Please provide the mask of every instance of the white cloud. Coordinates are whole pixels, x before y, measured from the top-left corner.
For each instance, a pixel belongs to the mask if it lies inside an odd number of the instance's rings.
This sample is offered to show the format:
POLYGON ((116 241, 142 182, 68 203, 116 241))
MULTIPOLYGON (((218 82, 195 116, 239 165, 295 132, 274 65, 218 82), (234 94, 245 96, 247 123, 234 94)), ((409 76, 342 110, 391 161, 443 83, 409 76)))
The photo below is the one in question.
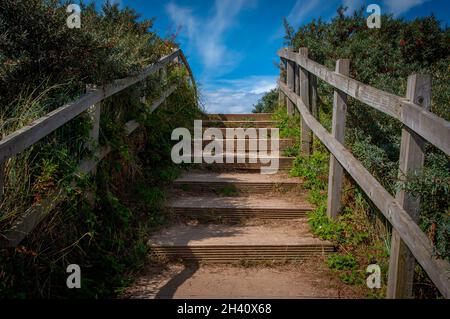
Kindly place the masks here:
POLYGON ((182 27, 185 31, 188 38, 193 38, 197 31, 198 25, 198 21, 193 17, 192 9, 179 6, 173 3, 168 3, 165 8, 171 19, 178 27, 182 27))
POLYGON ((250 113, 255 103, 267 92, 276 87, 276 81, 278 76, 251 76, 239 79, 230 79, 218 80, 213 86, 205 87, 202 91, 202 97, 207 113, 250 113))
MULTIPOLYGON (((299 26, 304 23, 305 17, 312 12, 317 9, 321 1, 319 0, 296 0, 295 4, 291 9, 286 18, 289 24, 295 28, 299 26)), ((280 26, 276 32, 271 38, 272 41, 281 38, 284 34, 284 27, 280 26)), ((315 16, 319 17, 319 14, 315 14, 315 16)))
POLYGON ((304 22, 303 19, 310 13, 315 9, 317 8, 320 3, 320 0, 307 0, 309 1, 301 0, 297 0, 287 17, 288 22, 292 25, 297 26, 298 26, 304 22))
MULTIPOLYGON (((395 16, 397 16, 407 12, 408 11, 412 8, 416 6, 420 5, 430 0, 384 0, 383 3, 388 9, 388 12, 391 13, 395 16)), ((383 14, 383 8, 381 8, 382 12, 383 14)))
POLYGON ((227 32, 234 24, 235 18, 248 3, 244 0, 216 0, 213 7, 212 15, 205 18, 200 18, 196 16, 191 8, 186 7, 182 7, 174 3, 170 3, 165 7, 166 11, 173 22, 182 29, 181 35, 187 38, 189 47, 195 49, 201 58, 205 72, 204 77, 220 76, 230 72, 236 67, 243 58, 242 53, 233 50, 226 46, 224 38, 227 32))

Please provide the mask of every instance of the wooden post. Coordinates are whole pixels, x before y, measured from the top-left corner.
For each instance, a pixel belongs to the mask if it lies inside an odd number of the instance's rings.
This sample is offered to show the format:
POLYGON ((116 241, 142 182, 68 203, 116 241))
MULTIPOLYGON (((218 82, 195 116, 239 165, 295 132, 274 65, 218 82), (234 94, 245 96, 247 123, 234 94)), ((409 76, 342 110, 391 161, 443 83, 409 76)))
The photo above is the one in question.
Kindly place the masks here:
MULTIPOLYGON (((295 84, 294 91, 297 96, 300 96, 300 66, 297 64, 295 64, 295 71, 294 80, 295 84)), ((299 113, 297 107, 294 106, 294 114, 295 114, 299 113)))
POLYGON ((167 68, 165 65, 160 71, 160 79, 162 86, 165 86, 167 81, 167 68))
POLYGON ((0 201, 1 201, 4 194, 4 187, 5 169, 5 163, 3 162, 1 163, 0 164, 0 201))
MULTIPOLYGON (((295 91, 295 73, 296 63, 288 60, 287 63, 287 86, 293 91, 295 91)), ((287 99, 287 112, 289 116, 292 116, 294 113, 295 106, 293 102, 288 98, 287 99)), ((292 51, 292 48, 289 48, 290 51, 292 51)))
MULTIPOLYGON (((392 229, 391 247, 387 293, 387 298, 411 298, 413 285, 415 262, 415 258, 407 246, 401 239, 397 231, 392 229)), ((402 130, 399 165, 399 179, 405 182, 407 175, 412 175, 419 174, 423 168, 425 153, 425 141, 417 134, 405 126, 402 130)), ((429 111, 431 100, 431 77, 428 75, 415 74, 408 77, 407 90, 406 98, 429 111)), ((408 213, 417 224, 419 217, 420 199, 403 190, 399 190, 396 195, 396 199, 408 213)))
MULTIPOLYGON (((343 177, 343 168, 333 155, 330 153, 329 179, 328 184, 327 213, 328 217, 335 219, 337 216, 341 208, 341 200, 343 177)), ((341 91, 335 89, 334 92, 333 108, 332 123, 332 135, 342 144, 344 144, 345 130, 347 107, 347 95, 341 91)), ((336 67, 335 72, 348 76, 350 65, 350 60, 346 59, 339 59, 336 63, 336 67)))
MULTIPOLYGON (((309 110, 311 110, 310 106, 309 87, 309 78, 308 71, 300 67, 299 70, 299 90, 300 96, 303 102, 309 110)), ((312 133, 304 120, 302 118, 301 123, 301 154, 310 156, 312 149, 312 133)), ((304 57, 308 58, 308 48, 299 48, 299 54, 304 57)))
MULTIPOLYGON (((280 80, 282 83, 286 83, 286 71, 285 73, 286 67, 286 61, 282 58, 280 58, 280 80)), ((285 96, 281 90, 279 90, 278 101, 279 106, 283 106, 287 103, 285 101, 286 97, 285 96)))
POLYGON ((144 82, 143 80, 144 87, 143 85, 143 90, 142 94, 143 93, 141 97, 139 99, 141 103, 145 104, 146 102, 146 93, 145 95, 147 87, 145 80, 144 82))
MULTIPOLYGON (((87 144, 88 149, 95 154, 98 147, 99 133, 100 126, 101 106, 101 102, 93 105, 87 109, 87 113, 90 119, 92 124, 92 128, 89 135, 89 140, 87 144)), ((92 91, 96 89, 96 85, 86 85, 86 91, 88 92, 92 91)), ((95 176, 96 170, 95 168, 91 173, 95 176)))
POLYGON ((310 93, 311 111, 312 115, 317 119, 318 119, 319 114, 317 102, 318 97, 317 92, 317 77, 313 74, 311 73, 309 74, 310 78, 310 93))
MULTIPOLYGON (((4 187, 5 169, 5 162, 7 161, 2 161, 4 162, 0 162, 0 201, 1 201, 4 194, 4 187)), ((0 134, 0 141, 3 137, 2 134, 0 134)))
MULTIPOLYGON (((159 75, 161 87, 162 88, 161 92, 164 92, 165 88, 167 84, 167 68, 165 65, 160 71, 159 75)), ((167 104, 166 99, 163 102, 165 106, 167 104)))

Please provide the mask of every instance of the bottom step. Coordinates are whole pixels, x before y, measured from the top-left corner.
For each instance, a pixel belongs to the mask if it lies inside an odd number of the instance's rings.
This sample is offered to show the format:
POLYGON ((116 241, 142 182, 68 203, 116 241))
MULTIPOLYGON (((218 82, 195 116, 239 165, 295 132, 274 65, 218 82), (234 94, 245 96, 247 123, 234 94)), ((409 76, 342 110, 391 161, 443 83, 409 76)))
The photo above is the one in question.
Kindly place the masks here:
POLYGON ((311 257, 325 255, 333 251, 333 247, 325 247, 320 245, 314 246, 305 246, 260 246, 249 246, 223 247, 198 247, 194 249, 183 247, 154 247, 152 250, 155 255, 165 256, 169 259, 175 260, 179 259, 212 263, 238 263, 242 261, 261 262, 276 262, 299 261, 311 257))
POLYGON ((242 261, 275 262, 297 261, 316 256, 329 254, 335 250, 331 243, 312 237, 304 220, 296 220, 288 223, 274 224, 233 226, 229 225, 186 225, 182 224, 171 227, 152 237, 149 242, 153 254, 165 256, 169 259, 179 259, 212 263, 236 263, 242 261))

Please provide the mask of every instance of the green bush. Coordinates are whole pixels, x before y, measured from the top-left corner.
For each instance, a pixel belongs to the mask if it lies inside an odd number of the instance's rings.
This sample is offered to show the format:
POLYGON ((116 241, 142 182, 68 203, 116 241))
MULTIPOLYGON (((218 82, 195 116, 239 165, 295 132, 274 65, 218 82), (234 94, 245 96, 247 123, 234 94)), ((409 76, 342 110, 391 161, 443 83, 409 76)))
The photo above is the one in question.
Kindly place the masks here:
MULTIPOLYGON (((420 18, 410 21, 382 15, 382 29, 367 29, 363 8, 350 15, 344 15, 345 9, 339 7, 338 15, 329 22, 318 19, 302 26, 296 32, 285 20, 286 44, 295 48, 308 47, 310 58, 334 70, 336 59, 349 58, 351 62, 350 76, 366 84, 403 97, 406 92, 407 77, 414 73, 427 73, 432 75, 432 96, 431 111, 446 120, 450 120, 450 72, 450 28, 441 26, 434 16, 420 18)), ((438 257, 450 260, 450 218, 449 213, 450 158, 435 147, 427 144, 424 170, 416 176, 408 176, 408 182, 400 182, 398 176, 401 124, 396 120, 349 97, 345 141, 345 145, 380 182, 392 194, 403 188, 421 198, 420 225, 435 245, 435 252, 438 257)), ((321 143, 314 139, 315 153, 309 158, 298 156, 290 173, 306 179, 305 184, 310 190, 310 199, 318 208, 308 216, 314 234, 346 247, 344 252, 348 249, 356 250, 363 242, 370 253, 366 257, 367 261, 380 263, 383 273, 387 274, 387 260, 390 244, 388 223, 361 190, 350 178, 346 178, 343 199, 344 204, 343 211, 336 221, 330 221, 326 215, 326 190, 328 170, 326 151, 321 143)), ((331 129, 333 87, 322 81, 318 81, 319 122, 327 129, 331 129)), ((421 268, 417 266, 415 286, 415 294, 419 297, 435 297, 439 295, 421 268)), ((342 274, 341 279, 348 283, 361 283, 364 277, 360 270, 352 269, 342 274)), ((347 257, 332 257, 340 260, 347 257)), ((333 258, 331 266, 336 267, 333 258)), ((373 296, 381 297, 383 293, 373 296)))
POLYGON ((275 111, 275 110, 278 106, 278 90, 276 89, 272 89, 263 96, 253 107, 252 113, 271 113, 275 111))
POLYGON ((328 266, 332 269, 341 270, 352 270, 357 268, 358 267, 358 263, 355 257, 350 253, 349 254, 343 255, 332 255, 328 257, 327 262, 328 266))
MULTIPOLYGON (((150 233, 168 221, 169 217, 163 206, 166 187, 180 172, 170 161, 171 131, 177 127, 191 127, 194 119, 202 116, 192 86, 185 81, 186 70, 169 67, 166 86, 161 84, 157 74, 101 102, 101 115, 99 147, 110 146, 113 151, 98 165, 96 176, 74 176, 74 172, 81 159, 94 155, 86 147, 92 125, 88 117, 82 114, 6 163, 5 193, 0 204, 0 234, 4 233, 13 221, 31 205, 37 203, 56 186, 61 186, 67 191, 67 200, 58 205, 17 248, 0 250, 0 298, 98 298, 115 297, 130 282, 131 274, 145 262, 148 255, 147 239, 150 233), (79 264, 82 269, 82 289, 66 289, 66 266, 72 263, 79 264), (150 105, 166 88, 176 82, 180 87, 154 112, 150 115, 150 105), (132 135, 127 136, 124 124, 133 118, 142 125, 132 135), (143 94, 148 98, 143 103, 140 98, 143 94)), ((135 74, 177 46, 172 40, 159 38, 152 30, 153 20, 141 20, 134 10, 107 3, 97 12, 94 5, 82 6, 82 28, 69 30, 66 25, 66 3, 54 0, 7 0, 0 3, 0 133, 6 135, 14 131, 84 93, 86 84, 100 85, 135 74)))
MULTIPOLYGON (((286 22, 286 44, 292 46, 296 50, 301 47, 308 47, 310 58, 334 70, 336 60, 340 58, 349 58, 351 62, 350 76, 364 83, 385 91, 405 97, 407 78, 412 73, 426 73, 432 75, 432 96, 431 111, 446 120, 450 120, 450 71, 450 28, 442 27, 440 23, 433 15, 408 21, 388 15, 382 15, 381 29, 367 29, 363 8, 349 15, 344 15, 345 9, 339 7, 338 14, 328 23, 320 18, 302 26, 296 31, 286 22)), ((407 183, 399 183, 398 176, 401 125, 399 121, 349 97, 345 142, 347 147, 380 182, 392 195, 401 188, 409 189, 421 198, 421 219, 420 224, 435 244, 436 254, 450 261, 449 231, 450 227, 449 206, 449 192, 450 158, 433 146, 427 145, 425 167, 421 176, 412 176, 407 183)), ((320 113, 320 122, 329 129, 331 117, 332 95, 333 87, 319 80, 318 90, 320 113)))

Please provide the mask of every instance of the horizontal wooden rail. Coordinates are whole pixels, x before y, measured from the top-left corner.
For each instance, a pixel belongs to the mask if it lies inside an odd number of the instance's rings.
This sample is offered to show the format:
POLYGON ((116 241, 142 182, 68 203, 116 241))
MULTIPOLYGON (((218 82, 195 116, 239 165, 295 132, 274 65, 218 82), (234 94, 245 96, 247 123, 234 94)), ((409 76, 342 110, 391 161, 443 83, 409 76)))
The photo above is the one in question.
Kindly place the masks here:
POLYGON ((198 95, 197 88, 194 76, 193 75, 192 69, 191 69, 189 64, 183 52, 180 49, 179 56, 187 70, 189 75, 191 79, 192 84, 194 91, 196 101, 198 97, 198 95))
MULTIPOLYGON (((50 212, 67 198, 67 194, 65 190, 62 186, 58 186, 58 187, 45 196, 39 203, 32 206, 28 209, 15 220, 10 228, 0 240, 0 247, 16 247, 50 212)), ((98 163, 110 153, 113 149, 108 145, 97 152, 93 158, 86 159, 82 160, 74 173, 74 176, 82 177, 94 171, 98 163)), ((159 107, 165 100, 169 96, 175 91, 178 86, 175 84, 170 87, 164 92, 160 98, 153 102, 149 109, 149 113, 151 113, 159 107)), ((133 119, 125 124, 126 134, 129 135, 141 125, 133 119)))
POLYGON ((406 98, 397 96, 369 86, 347 76, 332 71, 320 64, 304 56, 283 48, 278 51, 278 55, 286 60, 293 61, 305 69, 331 85, 352 97, 370 106, 395 118, 440 149, 448 155, 450 155, 450 122, 445 120, 413 103, 406 98))
POLYGON ((177 49, 172 53, 163 57, 157 62, 145 68, 140 74, 117 80, 112 83, 96 89, 84 95, 75 102, 68 103, 62 106, 7 136, 0 141, 0 163, 24 150, 80 114, 85 111, 91 106, 123 90, 132 85, 141 81, 153 73, 157 71, 173 60, 179 55, 181 50, 177 49))
MULTIPOLYGON (((10 157, 18 154, 85 111, 96 109, 98 114, 93 118, 94 124, 98 126, 100 121, 100 106, 99 102, 143 80, 153 73, 165 68, 165 66, 180 57, 188 72, 196 98, 197 94, 196 83, 189 65, 181 49, 176 49, 171 53, 161 58, 155 63, 147 67, 139 73, 123 79, 116 80, 109 84, 100 87, 90 88, 87 93, 77 100, 62 106, 5 137, 0 142, 0 166, 10 157)), ((59 186, 46 195, 41 201, 28 209, 14 220, 12 226, 0 239, 0 247, 15 247, 59 204, 65 200, 67 195, 63 187, 59 186)), ((112 149, 108 145, 95 152, 94 158, 88 158, 81 161, 73 176, 79 176, 94 173, 97 165, 112 149)), ((177 88, 179 84, 174 84, 165 90, 160 97, 147 108, 146 112, 151 113, 157 109, 177 88)), ((128 136, 141 125, 133 120, 124 125, 128 136)), ((98 132, 92 136, 97 140, 98 132)))
POLYGON ((434 248, 431 242, 409 215, 388 191, 386 191, 383 187, 358 160, 321 125, 319 121, 314 118, 300 97, 291 90, 283 82, 278 81, 279 88, 297 107, 303 119, 309 127, 363 190, 396 230, 414 255, 416 259, 445 298, 450 298, 450 263, 442 259, 435 258, 434 248))

